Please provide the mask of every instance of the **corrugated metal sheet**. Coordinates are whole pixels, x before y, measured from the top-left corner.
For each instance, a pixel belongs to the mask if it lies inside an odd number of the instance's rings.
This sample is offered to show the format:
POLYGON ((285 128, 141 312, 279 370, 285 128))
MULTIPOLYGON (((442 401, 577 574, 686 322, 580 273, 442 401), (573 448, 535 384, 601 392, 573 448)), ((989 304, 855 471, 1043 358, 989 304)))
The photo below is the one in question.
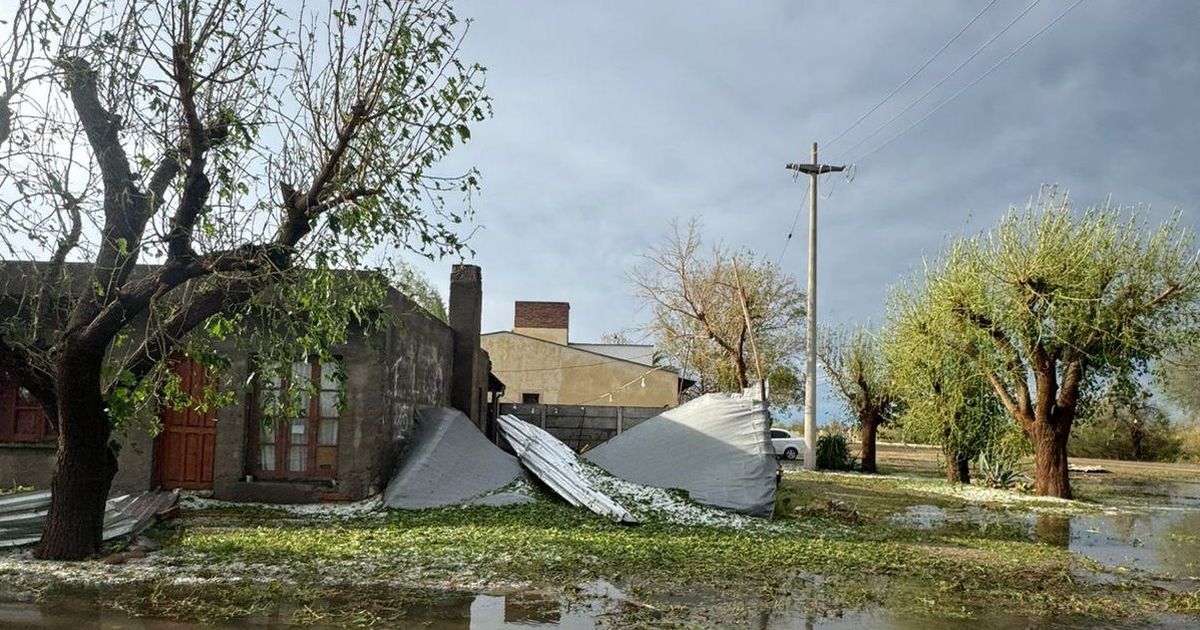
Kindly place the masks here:
POLYGON ((503 415, 498 418, 498 425, 503 436, 508 440, 521 462, 539 479, 572 505, 589 509, 616 522, 635 525, 638 521, 622 506, 590 483, 582 473, 581 465, 575 453, 559 440, 540 428, 511 415, 503 415))
MULTIPOLYGON (((157 516, 166 514, 176 506, 179 498, 178 491, 163 492, 151 491, 137 494, 117 496, 107 501, 102 539, 107 540, 138 533, 151 525, 157 516)), ((50 491, 41 491, 16 494, 0 498, 0 549, 33 544, 40 540, 50 504, 50 491)))

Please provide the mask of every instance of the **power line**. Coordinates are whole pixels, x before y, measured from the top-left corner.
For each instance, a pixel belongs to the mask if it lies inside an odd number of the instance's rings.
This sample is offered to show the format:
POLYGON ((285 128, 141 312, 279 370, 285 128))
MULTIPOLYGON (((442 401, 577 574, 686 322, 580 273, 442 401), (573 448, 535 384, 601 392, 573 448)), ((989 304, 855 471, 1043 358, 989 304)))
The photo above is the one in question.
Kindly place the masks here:
POLYGON ((868 141, 912 109, 949 80, 993 43, 997 39, 1004 34, 1034 8, 1042 0, 1034 0, 998 32, 989 39, 949 73, 907 106, 903 109, 856 143, 841 153, 848 154, 868 141))
POLYGON ((804 211, 804 205, 809 203, 809 197, 812 192, 812 185, 810 181, 808 192, 804 192, 804 199, 796 209, 796 216, 792 217, 792 227, 787 228, 787 237, 784 241, 784 247, 779 253, 779 258, 775 258, 775 266, 778 266, 784 262, 784 254, 787 253, 787 246, 792 244, 792 234, 796 233, 796 224, 800 222, 800 216, 804 211))
POLYGON ((875 154, 909 131, 922 123, 958 97, 963 93, 978 83, 1048 30, 1080 4, 1084 1, 1077 0, 1052 20, 1044 27, 1026 40, 1019 46, 992 66, 977 78, 966 85, 921 118, 902 130, 874 149, 858 158, 855 163, 875 154))
POLYGON ((956 41, 999 0, 992 0, 986 5, 951 38, 928 59, 885 97, 831 140, 825 143, 826 149, 854 129, 906 86, 923 71, 956 41))

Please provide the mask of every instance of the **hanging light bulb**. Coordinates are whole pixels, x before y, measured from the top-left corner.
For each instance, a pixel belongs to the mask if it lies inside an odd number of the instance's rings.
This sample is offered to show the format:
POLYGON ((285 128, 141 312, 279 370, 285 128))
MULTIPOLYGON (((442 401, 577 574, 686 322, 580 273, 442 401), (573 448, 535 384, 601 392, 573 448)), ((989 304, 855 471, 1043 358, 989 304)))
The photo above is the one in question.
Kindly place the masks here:
POLYGON ((641 379, 640 385, 643 390, 646 386, 646 384, 644 376, 641 379))

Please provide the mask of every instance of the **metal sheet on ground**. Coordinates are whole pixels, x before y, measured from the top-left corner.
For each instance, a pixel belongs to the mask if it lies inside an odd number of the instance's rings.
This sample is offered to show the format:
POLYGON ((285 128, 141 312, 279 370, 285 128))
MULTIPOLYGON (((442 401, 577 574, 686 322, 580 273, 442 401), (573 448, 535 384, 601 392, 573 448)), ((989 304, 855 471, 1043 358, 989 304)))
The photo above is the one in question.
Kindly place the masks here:
MULTIPOLYGON (((164 515, 176 507, 179 499, 178 492, 149 491, 137 494, 118 496, 107 500, 102 538, 107 541, 123 536, 136 534, 150 526, 158 516, 164 515)), ((46 491, 15 494, 0 499, 0 548, 16 547, 39 542, 50 504, 50 493, 46 491)))
MULTIPOLYGON (((420 409, 416 414, 414 431, 408 448, 402 456, 400 467, 384 492, 384 502, 388 507, 406 509, 422 509, 462 504, 505 487, 520 478, 523 473, 518 460, 490 442, 461 411, 445 408, 420 409)), ((506 494, 501 505, 533 501, 530 497, 506 494)), ((487 504, 497 504, 495 499, 487 504)))
POLYGON ((521 462, 540 480, 572 505, 586 508, 619 523, 636 524, 637 520, 622 506, 590 483, 581 472, 581 465, 576 454, 562 442, 542 429, 511 415, 503 415, 498 418, 497 423, 503 436, 508 440, 521 462))
POLYGON ((776 461, 770 441, 769 420, 765 404, 749 394, 707 394, 654 417, 626 431, 585 454, 585 458, 616 476, 631 482, 658 487, 684 489, 696 502, 751 515, 769 517, 774 511, 776 461))

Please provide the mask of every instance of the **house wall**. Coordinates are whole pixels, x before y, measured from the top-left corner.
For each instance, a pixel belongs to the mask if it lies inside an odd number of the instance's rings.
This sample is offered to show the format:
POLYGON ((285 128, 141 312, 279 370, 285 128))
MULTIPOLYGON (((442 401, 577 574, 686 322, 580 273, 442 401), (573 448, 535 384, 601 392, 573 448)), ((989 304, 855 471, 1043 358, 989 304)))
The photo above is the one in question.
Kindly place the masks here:
POLYGON ((29 487, 42 489, 49 487, 56 455, 56 442, 24 444, 22 443, 0 444, 0 488, 29 487))
POLYGON ((506 387, 501 403, 521 403, 523 393, 538 393, 542 404, 658 407, 673 406, 678 403, 678 377, 674 373, 510 332, 487 333, 481 337, 481 345, 491 358, 493 371, 506 387))
POLYGON ((252 397, 248 392, 241 409, 227 408, 218 413, 217 449, 220 454, 214 474, 214 496, 228 500, 299 503, 333 499, 358 500, 378 493, 390 478, 412 424, 413 412, 420 407, 449 405, 455 339, 450 328, 394 290, 389 295, 388 307, 396 318, 394 326, 370 336, 355 333, 347 343, 332 349, 341 358, 346 376, 345 389, 346 403, 339 426, 338 475, 334 480, 315 482, 276 480, 246 480, 248 456, 245 450, 249 433, 257 429, 252 397))
MULTIPOLYGON (((412 424, 413 412, 421 406, 449 406, 454 356, 454 331, 396 291, 390 291, 387 306, 396 318, 393 327, 367 335, 359 332, 350 335, 348 342, 331 350, 342 359, 346 378, 346 405, 339 424, 338 478, 328 481, 245 480, 253 472, 247 450, 250 436, 260 427, 253 388, 247 385, 252 359, 229 345, 221 348, 231 360, 230 368, 219 376, 220 387, 236 392, 235 402, 216 411, 216 451, 213 474, 213 496, 227 500, 273 502, 310 502, 325 499, 359 500, 379 491, 388 481, 412 424)), ((113 487, 116 492, 139 492, 155 486, 155 439, 141 426, 118 431, 113 437, 121 444, 113 487)), ((56 454, 54 442, 31 444, 0 444, 0 486, 49 487, 56 454)), ((486 383, 486 367, 474 380, 486 383)), ((486 355, 481 355, 481 365, 486 366, 486 355)))

